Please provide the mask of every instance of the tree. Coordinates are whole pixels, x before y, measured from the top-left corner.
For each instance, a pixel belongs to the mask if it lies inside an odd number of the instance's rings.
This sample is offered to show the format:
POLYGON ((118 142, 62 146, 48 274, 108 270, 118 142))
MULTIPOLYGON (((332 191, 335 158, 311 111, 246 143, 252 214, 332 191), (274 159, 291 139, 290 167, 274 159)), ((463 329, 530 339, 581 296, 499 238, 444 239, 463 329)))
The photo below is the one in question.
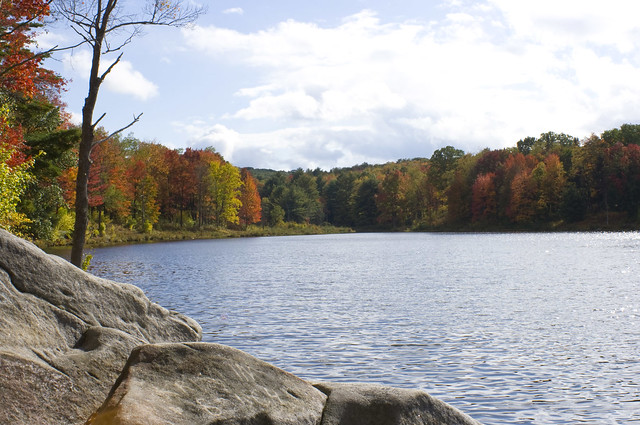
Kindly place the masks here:
POLYGON ((289 219, 301 223, 303 222, 320 224, 323 220, 323 209, 320 200, 320 196, 318 188, 317 179, 310 173, 306 173, 301 169, 297 169, 292 173, 290 182, 286 197, 287 203, 291 208, 284 208, 287 213, 289 219))
POLYGON ((381 181, 376 199, 376 204, 379 211, 380 211, 379 222, 383 224, 388 223, 394 228, 404 224, 405 220, 405 200, 407 181, 407 176, 400 170, 389 170, 381 181))
POLYGON ((241 204, 238 214, 240 220, 240 224, 244 226, 259 222, 261 219, 261 200, 257 189, 257 185, 255 180, 249 171, 245 168, 243 168, 240 173, 241 175, 242 185, 239 199, 241 204))
POLYGON ((212 148, 207 148, 203 150, 195 150, 187 148, 183 155, 193 173, 193 179, 194 185, 191 192, 192 199, 190 203, 191 213, 194 219, 196 219, 198 228, 210 222, 211 214, 211 186, 212 182, 211 178, 210 165, 213 162, 220 162, 224 159, 212 148))
POLYGON ((429 177, 429 181, 433 183, 440 190, 444 190, 451 182, 457 161, 464 156, 464 151, 455 148, 451 146, 447 146, 434 151, 430 159, 430 167, 428 171, 429 177))
POLYGON ((376 203, 376 199, 378 192, 378 188, 379 184, 375 176, 367 175, 358 184, 355 195, 354 194, 355 225, 359 227, 366 227, 375 225, 378 217, 378 211, 376 203))
POLYGON ((565 190, 566 180, 566 174, 558 155, 554 154, 549 154, 543 163, 544 167, 540 182, 539 189, 541 198, 543 198, 545 210, 543 214, 545 219, 553 219, 558 217, 560 213, 560 209, 562 201, 562 197, 565 190))
POLYGON ((611 146, 618 142, 619 142, 626 146, 630 144, 640 145, 640 125, 627 124, 623 124, 619 129, 608 130, 602 133, 602 139, 606 142, 611 146))
POLYGON ((328 222, 338 226, 354 226, 354 212, 353 197, 355 185, 355 176, 351 173, 342 173, 337 178, 332 180, 325 186, 324 191, 325 196, 328 222))
POLYGON ((96 0, 92 1, 72 0, 63 0, 56 3, 57 12, 68 21, 71 27, 80 38, 80 43, 88 45, 92 52, 92 59, 89 78, 89 87, 82 111, 82 130, 78 156, 78 172, 76 184, 76 215, 71 256, 72 265, 81 266, 88 222, 88 210, 89 204, 87 188, 91 163, 90 158, 92 148, 129 128, 139 120, 142 114, 135 116, 129 124, 100 139, 95 139, 95 129, 105 114, 94 121, 94 112, 100 88, 108 75, 122 58, 123 52, 103 71, 100 70, 101 59, 107 54, 120 51, 140 33, 143 26, 150 25, 180 26, 194 21, 203 10, 187 6, 178 0, 150 0, 142 13, 134 14, 124 10, 122 2, 115 0, 96 0))
POLYGON ((190 203, 193 199, 195 194, 196 180, 195 172, 190 166, 189 162, 186 156, 177 150, 170 150, 166 152, 165 159, 168 167, 166 199, 163 200, 163 213, 173 216, 177 213, 180 226, 182 227, 184 223, 184 211, 188 210, 190 203))
POLYGON ((471 189, 476 177, 475 171, 477 160, 477 156, 467 154, 457 162, 455 173, 450 186, 446 189, 447 203, 447 221, 451 224, 460 225, 468 223, 472 216, 471 209, 472 197, 472 193, 471 189))
POLYGON ((54 49, 36 52, 36 29, 42 26, 49 15, 51 0, 15 0, 0 2, 0 143, 4 152, 11 152, 11 157, 3 163, 19 175, 9 177, 18 179, 23 170, 20 165, 27 163, 31 166, 29 184, 21 191, 20 201, 16 206, 16 212, 25 226, 21 229, 28 235, 44 239, 53 233, 53 218, 59 206, 63 204, 62 191, 56 180, 68 158, 68 152, 77 139, 73 130, 62 130, 65 115, 62 111, 59 96, 64 80, 52 71, 44 68, 43 61, 54 49))
POLYGON ((42 63, 45 57, 55 49, 37 53, 32 51, 35 36, 34 29, 41 26, 45 19, 50 13, 50 5, 53 0, 15 0, 11 1, 0 2, 0 92, 18 93, 26 97, 31 98, 49 89, 59 89, 63 83, 62 79, 50 70, 43 68, 42 63))
POLYGON ((516 223, 531 223, 535 217, 537 202, 539 198, 539 193, 536 181, 532 178, 532 169, 525 168, 515 175, 510 184, 510 200, 506 212, 510 220, 516 223))
POLYGON ((273 202, 268 198, 263 198, 261 204, 262 202, 262 222, 270 226, 276 226, 280 224, 284 221, 285 213, 281 206, 278 204, 273 202))
POLYGON ((28 183, 32 177, 28 170, 33 163, 33 161, 24 162, 18 165, 11 165, 10 163, 13 153, 11 148, 0 143, 0 227, 10 231, 14 231, 27 221, 27 217, 17 211, 17 207, 21 196, 27 188, 28 183))
POLYGON ((231 164, 225 161, 213 161, 210 163, 211 183, 211 195, 214 218, 218 226, 228 223, 239 224, 239 219, 238 212, 242 204, 239 198, 242 184, 241 176, 239 170, 231 164))
POLYGON ((534 137, 527 137, 523 139, 522 139, 517 142, 517 147, 518 151, 524 155, 526 155, 530 154, 532 149, 535 144, 536 140, 534 137))
POLYGON ((496 178, 496 174, 492 172, 488 173, 482 174, 477 177, 472 187, 472 221, 475 222, 479 221, 493 223, 497 217, 497 201, 496 186, 495 182, 496 178))
POLYGON ((30 159, 26 151, 24 136, 28 121, 33 124, 36 120, 27 120, 20 112, 31 111, 27 105, 31 106, 37 101, 41 105, 49 104, 51 100, 56 99, 64 82, 58 75, 42 66, 42 61, 48 52, 35 53, 31 50, 35 44, 35 28, 39 27, 49 14, 49 6, 52 0, 16 0, 0 2, 0 143, 11 156, 6 162, 11 166, 16 166, 30 159))
POLYGON ((124 223, 131 213, 131 205, 133 201, 134 194, 134 190, 132 182, 128 177, 127 167, 128 167, 126 155, 130 152, 125 152, 125 147, 132 139, 126 139, 122 142, 117 136, 94 148, 92 155, 95 163, 99 165, 103 170, 102 178, 106 186, 102 196, 104 200, 104 212, 117 222, 124 223))

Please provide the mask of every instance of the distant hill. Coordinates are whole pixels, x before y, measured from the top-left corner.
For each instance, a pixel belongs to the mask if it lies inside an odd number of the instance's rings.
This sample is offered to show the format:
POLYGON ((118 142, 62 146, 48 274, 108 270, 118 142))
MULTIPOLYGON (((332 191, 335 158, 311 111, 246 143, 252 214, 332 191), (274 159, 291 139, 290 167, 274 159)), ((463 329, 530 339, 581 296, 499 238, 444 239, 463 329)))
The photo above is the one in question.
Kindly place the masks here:
POLYGON ((281 171, 279 171, 271 169, 265 169, 249 167, 246 167, 246 168, 256 180, 263 182, 267 180, 272 176, 281 171))

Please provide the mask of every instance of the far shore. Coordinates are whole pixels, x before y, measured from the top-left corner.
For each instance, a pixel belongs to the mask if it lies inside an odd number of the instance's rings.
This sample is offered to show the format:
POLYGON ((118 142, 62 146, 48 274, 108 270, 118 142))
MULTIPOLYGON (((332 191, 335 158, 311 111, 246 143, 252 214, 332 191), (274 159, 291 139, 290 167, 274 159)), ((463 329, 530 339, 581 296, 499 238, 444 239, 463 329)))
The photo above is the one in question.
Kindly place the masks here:
MULTIPOLYGON (((444 233, 501 233, 524 232, 544 233, 549 232, 609 232, 640 231, 637 223, 624 220, 619 215, 611 217, 608 222, 604 216, 576 223, 569 223, 559 222, 525 226, 503 225, 484 225, 480 223, 467 226, 420 226, 412 228, 402 228, 374 227, 362 229, 356 229, 326 225, 286 223, 276 226, 266 226, 252 225, 245 228, 228 229, 215 227, 193 228, 182 228, 175 226, 162 226, 149 232, 145 233, 115 225, 108 225, 102 235, 95 231, 87 238, 86 249, 113 246, 187 240, 280 236, 313 235, 370 232, 411 232, 444 233)), ((46 241, 33 241, 41 248, 51 252, 62 251, 71 247, 71 238, 61 238, 54 242, 46 241)))

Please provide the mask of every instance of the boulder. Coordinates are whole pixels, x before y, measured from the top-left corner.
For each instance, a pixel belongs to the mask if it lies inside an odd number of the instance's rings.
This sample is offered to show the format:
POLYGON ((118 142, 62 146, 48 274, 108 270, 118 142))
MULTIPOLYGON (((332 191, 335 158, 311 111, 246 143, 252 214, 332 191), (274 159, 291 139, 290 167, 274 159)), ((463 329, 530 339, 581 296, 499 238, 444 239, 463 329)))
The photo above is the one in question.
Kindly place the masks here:
POLYGON ((186 425, 203 424, 250 425, 254 424, 313 425, 320 423, 326 395, 307 382, 234 348, 210 343, 149 344, 135 349, 107 400, 96 414, 91 417, 86 425, 106 425, 111 424, 128 425, 159 424, 186 425))
POLYGON ((132 285, 117 283, 95 277, 80 270, 61 258, 48 255, 35 246, 0 229, 0 377, 0 423, 13 424, 82 424, 101 405, 126 362, 133 348, 142 344, 163 342, 196 341, 201 340, 201 328, 194 320, 151 303, 140 289, 132 285))
POLYGON ((89 420, 86 425, 170 425, 222 424, 227 425, 315 425, 479 425, 479 423, 456 409, 424 392, 366 384, 309 383, 243 352, 223 345, 204 343, 143 345, 134 350, 121 375, 102 407, 89 420))
POLYGON ((321 425, 471 425, 480 425, 479 423, 455 408, 421 391, 395 388, 368 384, 316 383, 316 387, 328 396, 325 407, 321 425))

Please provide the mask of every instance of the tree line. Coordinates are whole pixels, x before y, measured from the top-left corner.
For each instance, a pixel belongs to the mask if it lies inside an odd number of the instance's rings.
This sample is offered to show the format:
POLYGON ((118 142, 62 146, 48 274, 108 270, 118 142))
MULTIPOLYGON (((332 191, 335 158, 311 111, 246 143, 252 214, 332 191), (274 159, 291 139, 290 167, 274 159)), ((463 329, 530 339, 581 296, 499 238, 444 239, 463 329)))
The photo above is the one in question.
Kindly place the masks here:
POLYGON ((636 228, 639 220, 640 186, 640 125, 625 124, 618 128, 606 131, 600 136, 593 135, 582 140, 563 133, 548 132, 536 137, 527 137, 517 142, 513 148, 486 150, 472 154, 450 146, 436 150, 430 158, 418 158, 379 165, 367 164, 325 172, 321 170, 297 170, 291 173, 259 173, 264 220, 271 225, 281 221, 320 222, 366 230, 404 229, 425 230, 542 229, 565 228, 573 223, 589 221, 588 227, 601 228, 614 223, 636 228))

